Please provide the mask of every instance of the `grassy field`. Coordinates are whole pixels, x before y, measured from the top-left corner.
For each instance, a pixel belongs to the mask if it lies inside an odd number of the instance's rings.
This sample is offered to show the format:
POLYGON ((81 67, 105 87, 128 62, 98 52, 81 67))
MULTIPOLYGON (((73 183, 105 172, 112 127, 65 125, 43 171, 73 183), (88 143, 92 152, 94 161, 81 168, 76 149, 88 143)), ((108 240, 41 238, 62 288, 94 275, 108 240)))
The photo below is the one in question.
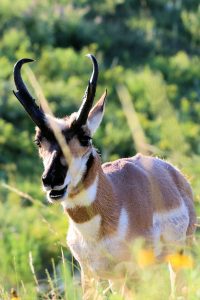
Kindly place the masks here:
MULTIPOLYGON (((87 291, 92 299, 108 299, 112 300, 131 299, 145 300, 146 299, 154 300, 169 299, 188 299, 195 300, 200 298, 200 252, 199 250, 200 240, 197 228, 196 242, 191 246, 184 247, 184 253, 178 248, 173 245, 173 250, 171 255, 163 258, 162 261, 157 261, 153 254, 152 250, 143 248, 143 242, 139 240, 134 243, 132 247, 133 255, 133 263, 130 267, 130 272, 123 277, 124 285, 127 284, 130 290, 127 295, 126 289, 117 293, 111 293, 109 286, 106 282, 102 282, 97 285, 91 280, 93 288, 87 291), (176 272, 176 280, 170 275, 169 268, 169 262, 176 272), (174 291, 172 296, 171 282, 175 283, 176 291, 174 291)), ((42 271, 43 275, 41 279, 36 272, 36 267, 34 262, 35 250, 35 245, 27 255, 26 252, 27 245, 31 231, 26 235, 25 231, 20 233, 20 239, 16 242, 21 244, 24 253, 9 253, 13 268, 2 273, 3 275, 0 280, 0 299, 15 299, 9 291, 11 288, 9 281, 7 282, 6 277, 12 276, 14 285, 12 286, 17 292, 19 299, 29 300, 34 299, 59 299, 72 300, 82 299, 82 294, 80 284, 79 266, 73 260, 73 258, 65 255, 66 249, 63 243, 63 238, 60 238, 61 232, 57 232, 59 229, 55 222, 49 223, 46 218, 52 214, 52 208, 44 208, 49 212, 44 216, 42 209, 40 207, 40 215, 35 222, 40 226, 46 227, 46 234, 53 235, 53 242, 57 249, 58 257, 44 257, 49 268, 42 271), (26 273, 29 279, 27 283, 26 273), (18 261, 21 254, 21 261, 18 261), (23 267, 23 270, 17 271, 23 267)), ((37 239, 43 238, 38 232, 37 239)), ((1 265, 1 273, 5 266, 1 265)), ((12 238, 12 233, 9 233, 9 238, 12 238)), ((68 227, 62 222, 63 227, 68 227)), ((38 207, 36 204, 36 210, 38 211, 38 207)), ((39 242, 35 239, 35 243, 39 242)), ((43 244, 44 247, 49 246, 43 244)))

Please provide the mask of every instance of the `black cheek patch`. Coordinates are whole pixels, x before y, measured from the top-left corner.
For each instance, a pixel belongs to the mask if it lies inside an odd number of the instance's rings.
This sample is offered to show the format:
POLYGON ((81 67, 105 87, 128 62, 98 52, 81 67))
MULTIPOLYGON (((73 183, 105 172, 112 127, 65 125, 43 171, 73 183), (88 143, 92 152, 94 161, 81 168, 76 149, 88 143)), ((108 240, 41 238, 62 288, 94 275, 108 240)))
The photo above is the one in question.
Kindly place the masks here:
POLYGON ((46 172, 47 172, 47 177, 49 181, 49 183, 48 184, 53 187, 53 186, 62 185, 63 185, 68 169, 68 165, 64 166, 62 165, 60 160, 61 156, 61 152, 60 154, 59 152, 53 161, 50 167, 46 172))
POLYGON ((89 171, 92 166, 94 161, 94 157, 92 153, 91 153, 88 160, 86 164, 87 172, 89 171))
POLYGON ((60 182, 63 184, 62 180, 63 182, 65 178, 68 170, 68 165, 66 164, 65 166, 61 164, 61 156, 60 154, 57 158, 56 167, 55 165, 56 169, 56 174, 59 179, 60 177, 60 182))

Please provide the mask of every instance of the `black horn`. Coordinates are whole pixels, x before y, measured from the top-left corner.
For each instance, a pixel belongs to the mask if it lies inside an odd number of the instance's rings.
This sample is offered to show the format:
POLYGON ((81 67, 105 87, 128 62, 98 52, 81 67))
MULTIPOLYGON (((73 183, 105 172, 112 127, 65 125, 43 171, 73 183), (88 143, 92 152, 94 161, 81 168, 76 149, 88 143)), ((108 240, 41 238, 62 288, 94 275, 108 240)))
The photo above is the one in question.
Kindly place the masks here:
POLYGON ((28 63, 34 61, 34 60, 26 58, 25 58, 18 61, 17 62, 14 67, 14 80, 17 91, 13 91, 14 94, 23 106, 35 124, 42 130, 46 129, 45 116, 43 112, 36 103, 34 98, 31 96, 26 87, 22 79, 21 74, 21 67, 22 67, 24 63, 28 63))
POLYGON ((92 54, 88 54, 87 57, 89 57, 92 61, 93 67, 93 71, 87 87, 84 95, 82 104, 77 114, 76 125, 76 126, 80 126, 85 125, 87 121, 88 115, 92 107, 95 95, 97 82, 98 78, 98 64, 96 59, 92 54))

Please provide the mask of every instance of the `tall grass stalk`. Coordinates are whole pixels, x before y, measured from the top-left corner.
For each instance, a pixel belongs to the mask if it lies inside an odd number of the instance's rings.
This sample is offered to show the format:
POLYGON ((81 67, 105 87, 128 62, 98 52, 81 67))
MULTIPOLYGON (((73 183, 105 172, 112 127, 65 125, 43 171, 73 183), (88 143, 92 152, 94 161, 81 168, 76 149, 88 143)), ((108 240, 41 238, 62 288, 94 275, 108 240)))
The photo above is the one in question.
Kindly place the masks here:
POLYGON ((119 99, 122 105, 122 107, 128 123, 128 125, 131 131, 133 141, 135 145, 136 150, 144 154, 148 154, 154 152, 155 152, 155 148, 152 146, 148 144, 145 134, 140 124, 140 122, 136 111, 135 110, 130 94, 127 88, 123 85, 118 85, 117 87, 117 91, 119 99))
MULTIPOLYGON (((42 90, 34 74, 30 68, 28 66, 27 68, 27 74, 31 84, 34 89, 37 96, 39 100, 41 106, 44 112, 50 116, 53 116, 53 114, 44 95, 42 90)), ((71 160, 71 155, 70 150, 61 131, 61 129, 58 125, 54 120, 53 118, 49 118, 49 120, 48 120, 58 142, 62 150, 64 156, 68 165, 70 164, 71 160)))
POLYGON ((34 267, 32 254, 33 253, 29 252, 29 263, 31 271, 33 275, 34 280, 36 285, 36 291, 39 292, 40 288, 39 289, 39 284, 36 274, 34 267))

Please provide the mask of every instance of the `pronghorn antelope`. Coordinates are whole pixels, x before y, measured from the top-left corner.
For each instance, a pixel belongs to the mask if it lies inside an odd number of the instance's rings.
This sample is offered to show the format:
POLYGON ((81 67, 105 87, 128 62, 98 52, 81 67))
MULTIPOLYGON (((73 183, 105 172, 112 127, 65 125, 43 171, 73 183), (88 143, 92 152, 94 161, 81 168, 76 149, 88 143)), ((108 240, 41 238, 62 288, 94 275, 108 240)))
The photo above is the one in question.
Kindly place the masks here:
POLYGON ((17 90, 15 94, 37 127, 35 139, 39 149, 39 154, 43 161, 44 171, 42 178, 43 187, 46 192, 49 202, 60 202, 69 219, 69 229, 67 237, 67 242, 72 253, 81 266, 83 285, 87 273, 96 278, 106 278, 112 280, 121 274, 112 271, 119 265, 131 259, 130 243, 138 237, 142 237, 146 240, 151 242, 154 247, 156 255, 161 255, 159 245, 161 240, 167 243, 183 242, 194 233, 196 220, 194 208, 192 191, 190 185, 183 175, 172 165, 158 158, 138 154, 129 158, 124 158, 101 165, 101 160, 92 143, 92 137, 102 121, 105 107, 106 91, 101 97, 99 101, 93 106, 98 76, 98 65, 94 55, 88 55, 93 65, 93 71, 85 93, 81 107, 78 111, 62 119, 58 119, 50 116, 37 106, 34 100, 28 91, 21 77, 21 68, 24 63, 32 62, 32 59, 22 59, 17 62, 14 68, 14 79, 17 90), (63 152, 56 139, 50 123, 50 118, 58 125, 70 151, 71 158, 69 162, 65 159, 63 152))

